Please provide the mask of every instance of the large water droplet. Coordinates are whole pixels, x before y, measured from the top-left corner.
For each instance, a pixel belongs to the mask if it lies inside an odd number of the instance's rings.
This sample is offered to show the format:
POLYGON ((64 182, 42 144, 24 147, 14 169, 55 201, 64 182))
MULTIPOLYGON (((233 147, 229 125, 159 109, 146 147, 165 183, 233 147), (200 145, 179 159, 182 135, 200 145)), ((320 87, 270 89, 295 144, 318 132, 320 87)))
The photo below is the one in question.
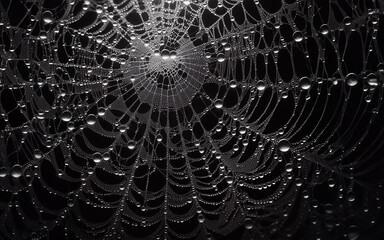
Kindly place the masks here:
POLYGON ((328 25, 324 24, 320 26, 320 33, 323 35, 327 35, 329 33, 329 29, 328 25))
POLYGON ((86 119, 87 124, 92 125, 94 125, 96 122, 96 116, 92 114, 89 114, 86 119))
POLYGON ((21 177, 22 173, 23 173, 22 171, 22 167, 18 164, 17 164, 13 166, 11 170, 11 175, 12 177, 17 178, 21 177))
POLYGON ((236 80, 231 80, 229 84, 230 88, 236 88, 237 87, 237 83, 236 80))
POLYGON ((279 141, 277 145, 278 149, 282 152, 288 152, 290 150, 291 146, 290 142, 288 140, 284 139, 283 139, 279 141))
POLYGON ((224 62, 225 60, 225 55, 221 53, 220 52, 217 56, 217 61, 220 62, 224 62))
POLYGON ((285 167, 286 171, 288 172, 292 172, 293 171, 293 167, 292 163, 287 163, 285 167))
POLYGON ((297 42, 301 42, 303 40, 304 36, 302 32, 301 31, 297 31, 293 33, 293 39, 297 42))
POLYGON ((53 22, 53 16, 51 12, 49 11, 44 11, 42 14, 42 18, 44 22, 44 23, 49 24, 53 22))
POLYGON ((61 116, 61 120, 66 121, 64 122, 69 122, 72 118, 72 114, 71 112, 67 110, 68 111, 64 111, 61 116))
POLYGON ((104 116, 106 112, 106 109, 103 107, 99 107, 98 110, 97 114, 100 116, 104 116))
POLYGON ((354 73, 349 73, 346 77, 346 81, 347 85, 351 86, 355 86, 358 82, 359 77, 354 73))
POLYGON ((98 152, 97 152, 93 154, 92 158, 95 163, 99 163, 102 159, 102 155, 98 152))
POLYGON ((129 141, 128 144, 128 149, 133 150, 135 148, 136 144, 134 141, 129 141))
POLYGON ((306 90, 308 90, 310 88, 311 84, 311 82, 309 78, 308 77, 304 77, 300 79, 300 84, 299 84, 301 89, 306 90))
POLYGON ((156 140, 159 142, 161 142, 163 138, 161 134, 159 134, 156 136, 156 140))
POLYGON ((217 99, 214 104, 216 108, 220 109, 221 108, 223 107, 223 101, 221 99, 217 99))
POLYGON ((265 82, 263 80, 259 80, 256 84, 257 89, 260 91, 261 91, 265 90, 266 86, 265 82))

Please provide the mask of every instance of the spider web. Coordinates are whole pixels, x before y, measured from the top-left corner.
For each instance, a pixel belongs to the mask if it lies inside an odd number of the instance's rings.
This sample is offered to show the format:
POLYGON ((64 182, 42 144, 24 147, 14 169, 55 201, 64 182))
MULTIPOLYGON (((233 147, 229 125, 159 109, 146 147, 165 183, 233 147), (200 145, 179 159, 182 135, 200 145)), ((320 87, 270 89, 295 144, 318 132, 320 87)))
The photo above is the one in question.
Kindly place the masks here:
POLYGON ((219 239, 240 228, 243 239, 340 239, 358 239, 361 233, 366 234, 376 226, 382 204, 382 161, 378 153, 383 143, 383 48, 384 36, 382 23, 384 2, 380 1, 347 0, 317 1, 312 0, 176 1, 147 0, 131 1, 28 1, 9 0, 1 2, 0 81, 0 215, 2 237, 14 239, 46 238, 65 235, 67 239, 219 239))

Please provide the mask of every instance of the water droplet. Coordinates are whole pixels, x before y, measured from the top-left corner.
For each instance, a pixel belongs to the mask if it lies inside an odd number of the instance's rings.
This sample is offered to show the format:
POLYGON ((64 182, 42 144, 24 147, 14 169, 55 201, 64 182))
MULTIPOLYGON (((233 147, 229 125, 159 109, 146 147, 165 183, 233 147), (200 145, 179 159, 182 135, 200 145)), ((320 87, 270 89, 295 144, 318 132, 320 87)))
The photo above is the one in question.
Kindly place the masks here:
POLYGON ((357 226, 353 225, 349 227, 347 235, 349 240, 355 240, 359 239, 359 235, 360 237, 359 232, 357 226))
POLYGON ((22 172, 22 167, 18 164, 17 164, 13 166, 11 170, 11 176, 15 178, 18 178, 22 176, 23 170, 22 172))
POLYGON ((291 147, 291 143, 287 140, 285 139, 283 139, 279 141, 277 145, 278 149, 282 152, 287 152, 289 151, 291 147))
POLYGON ((328 181, 328 186, 332 188, 334 187, 336 183, 334 179, 333 178, 329 178, 328 181))
POLYGON ((244 225, 246 229, 250 230, 251 229, 254 227, 254 223, 252 219, 250 218, 246 218, 248 219, 245 219, 244 225))
POLYGON ((257 89, 260 91, 261 91, 265 90, 266 86, 265 82, 263 80, 259 80, 256 84, 257 89))
POLYGON ((198 218, 199 223, 203 223, 205 220, 203 215, 201 214, 199 214, 197 218, 198 218))
POLYGON ((92 125, 94 125, 96 122, 96 116, 92 114, 89 114, 86 119, 87 124, 92 125))
POLYGON ((66 121, 64 122, 69 122, 72 118, 72 113, 69 111, 64 111, 61 116, 61 120, 66 121))
POLYGON ((217 61, 220 62, 224 62, 225 60, 225 55, 223 53, 219 53, 217 56, 217 61))
POLYGON ((349 73, 346 77, 346 81, 347 85, 352 86, 353 86, 357 85, 359 77, 354 73, 349 73))
POLYGON ((135 148, 136 144, 134 141, 129 141, 128 144, 128 149, 133 150, 135 148))
POLYGON ((102 155, 98 152, 97 152, 93 154, 92 158, 95 163, 99 163, 102 159, 102 155))
POLYGON ((42 154, 40 150, 36 149, 34 152, 34 157, 37 159, 41 159, 42 158, 42 154))
POLYGON ((301 89, 304 90, 308 90, 310 88, 311 84, 311 82, 309 78, 308 77, 304 77, 300 79, 300 84, 299 84, 301 89))
POLYGON ((44 11, 42 14, 42 18, 44 22, 44 23, 49 24, 53 22, 53 16, 51 12, 49 11, 44 11))
POLYGON ((6 176, 7 174, 7 169, 5 168, 0 168, 0 177, 2 178, 6 176))
POLYGON ((160 142, 161 142, 163 138, 161 134, 158 134, 156 138, 157 141, 160 142))
POLYGON ((293 33, 293 39, 297 42, 301 42, 303 40, 304 36, 302 32, 301 31, 297 31, 293 33))
POLYGON ((227 51, 229 51, 231 49, 231 45, 228 43, 227 42, 224 46, 224 50, 227 51))
POLYGON ((103 12, 103 6, 102 5, 98 5, 96 8, 96 12, 99 14, 103 12))
POLYGON ((300 178, 296 178, 295 183, 295 185, 299 187, 302 186, 302 180, 300 178))
POLYGON ((106 152, 102 155, 103 159, 103 160, 108 161, 110 158, 110 153, 108 152, 106 152))
POLYGON ((232 176, 228 176, 227 175, 226 180, 229 185, 233 183, 233 177, 232 176))
POLYGON ((237 83, 236 80, 231 80, 229 84, 230 88, 236 88, 237 87, 237 83))
POLYGON ((217 99, 214 104, 216 108, 220 109, 221 108, 223 107, 223 101, 221 99, 217 99))
POLYGON ((293 171, 293 167, 292 163, 287 163, 285 167, 286 171, 288 172, 292 172, 293 171))
POLYGON ((163 49, 165 50, 162 50, 161 55, 162 59, 166 60, 170 58, 170 54, 168 50, 167 49, 163 49))
POLYGON ((350 203, 351 202, 355 201, 355 194, 352 192, 348 192, 347 195, 347 199, 350 203))
POLYGON ((106 112, 106 109, 103 107, 99 107, 98 110, 97 114, 100 116, 104 116, 106 112))
POLYGON ((325 24, 324 24, 320 26, 320 33, 323 35, 327 35, 329 32, 329 27, 325 24))
POLYGON ((367 77, 367 81, 368 85, 373 86, 378 86, 378 80, 377 76, 373 73, 369 74, 367 77))

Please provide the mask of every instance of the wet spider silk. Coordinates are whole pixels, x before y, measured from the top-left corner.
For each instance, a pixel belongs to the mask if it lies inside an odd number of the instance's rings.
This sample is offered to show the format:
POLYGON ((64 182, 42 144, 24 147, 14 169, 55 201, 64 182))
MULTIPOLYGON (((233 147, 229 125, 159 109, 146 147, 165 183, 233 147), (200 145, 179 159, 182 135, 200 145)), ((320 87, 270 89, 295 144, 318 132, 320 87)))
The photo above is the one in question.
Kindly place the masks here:
POLYGON ((2 0, 0 4, 0 229, 1 238, 8 239, 267 239, 378 239, 381 235, 383 196, 382 192, 384 121, 382 100, 384 69, 384 2, 380 0, 252 0, 236 1, 216 0, 202 1, 156 0, 70 1, 2 0))

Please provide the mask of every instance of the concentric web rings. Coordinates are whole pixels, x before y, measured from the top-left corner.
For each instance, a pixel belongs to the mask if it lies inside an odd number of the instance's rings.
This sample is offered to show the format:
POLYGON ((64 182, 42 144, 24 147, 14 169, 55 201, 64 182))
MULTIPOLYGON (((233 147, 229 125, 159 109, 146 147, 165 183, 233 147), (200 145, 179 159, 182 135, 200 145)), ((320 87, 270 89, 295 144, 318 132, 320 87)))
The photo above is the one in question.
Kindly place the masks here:
POLYGON ((310 0, 178 1, 174 0, 136 1, 131 0, 37 1, 5 0, 0 2, 0 223, 0 239, 45 239, 57 236, 73 239, 340 239, 379 239, 383 202, 383 112, 384 53, 383 0, 310 0))

